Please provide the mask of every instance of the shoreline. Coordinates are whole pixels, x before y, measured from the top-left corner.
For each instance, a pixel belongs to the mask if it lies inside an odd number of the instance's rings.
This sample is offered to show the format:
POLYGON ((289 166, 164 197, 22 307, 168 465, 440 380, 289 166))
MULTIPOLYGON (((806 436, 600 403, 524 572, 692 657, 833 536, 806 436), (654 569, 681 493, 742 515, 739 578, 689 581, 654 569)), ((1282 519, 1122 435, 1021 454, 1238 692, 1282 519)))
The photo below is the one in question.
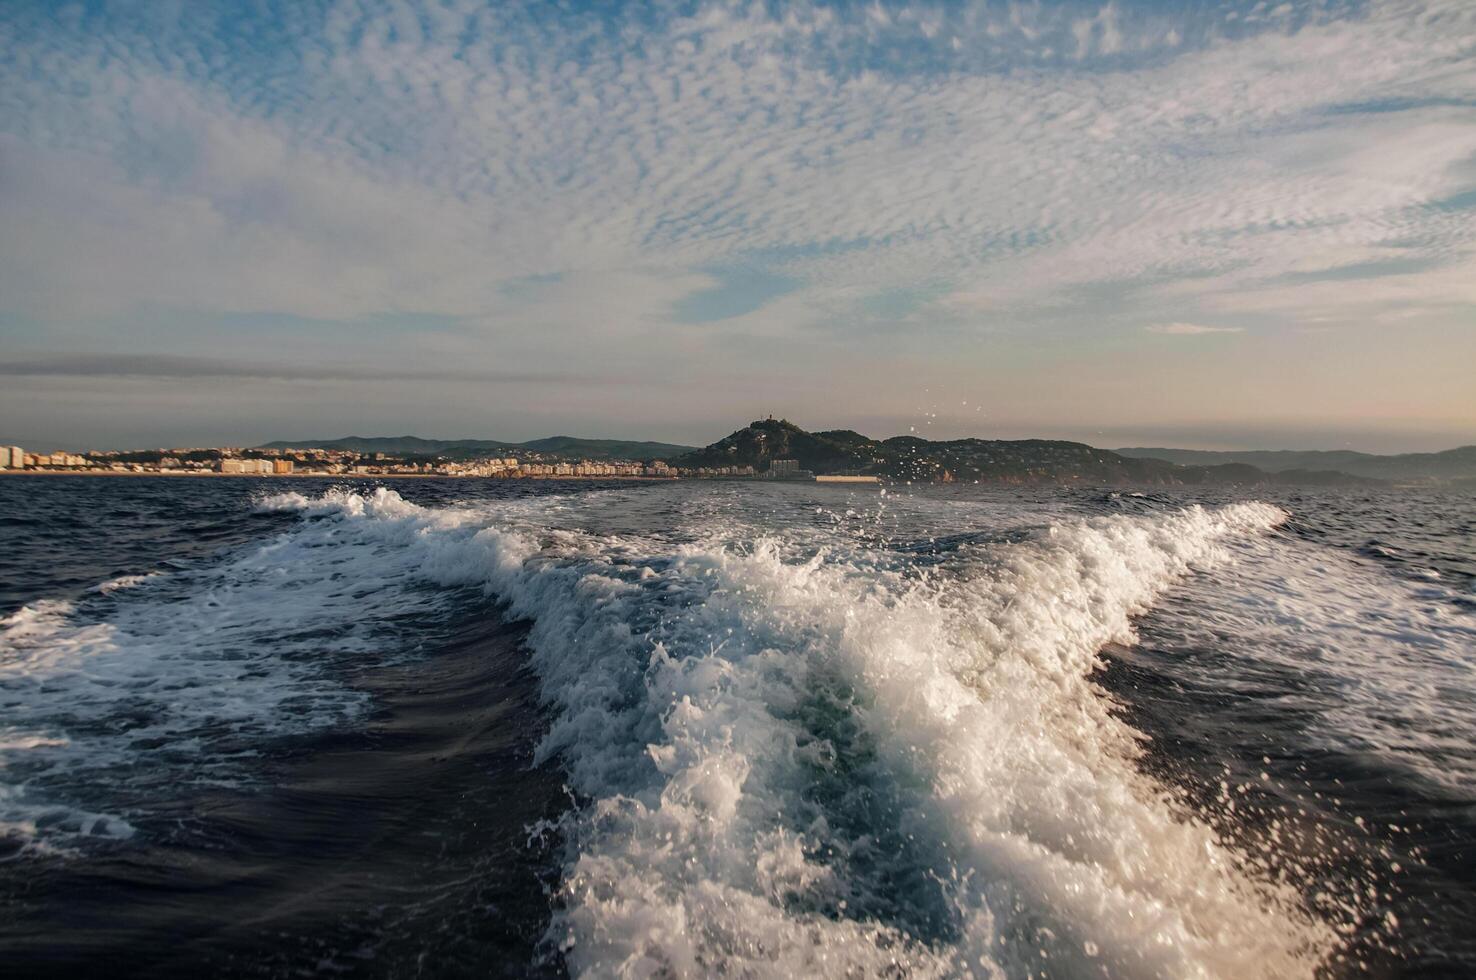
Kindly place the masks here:
MULTIPOLYGON (((674 477, 622 475, 532 475, 516 477, 429 473, 340 473, 336 474, 320 473, 223 473, 216 471, 147 472, 92 470, 11 470, 0 470, 0 476, 40 477, 45 476, 166 478, 174 479, 219 478, 267 480, 284 479, 398 479, 501 480, 509 481, 536 480, 593 481, 612 480, 671 482, 684 478, 674 477)), ((700 477, 690 479, 751 479, 744 477, 700 477)))

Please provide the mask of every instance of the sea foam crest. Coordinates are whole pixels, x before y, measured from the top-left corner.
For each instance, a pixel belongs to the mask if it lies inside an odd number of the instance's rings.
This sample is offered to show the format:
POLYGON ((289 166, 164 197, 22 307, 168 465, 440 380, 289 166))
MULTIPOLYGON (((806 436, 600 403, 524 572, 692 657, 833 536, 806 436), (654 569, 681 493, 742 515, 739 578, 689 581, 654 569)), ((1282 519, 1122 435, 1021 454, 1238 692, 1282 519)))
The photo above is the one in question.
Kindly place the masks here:
POLYGON ((266 542, 188 569, 116 579, 73 601, 38 600, 0 621, 0 854, 69 852, 84 842, 132 837, 139 812, 184 785, 235 785, 267 740, 332 727, 359 715, 368 696, 344 683, 333 666, 372 667, 402 653, 404 618, 433 618, 444 596, 435 591, 409 588, 425 573, 394 533, 419 534, 433 524, 420 515, 414 529, 389 523, 394 514, 411 512, 399 497, 308 499, 290 494, 278 506, 354 515, 375 521, 374 548, 339 549, 336 528, 310 522, 266 542))
POLYGON ((1331 930, 1303 912, 1291 888, 1270 883, 1134 766, 1139 741, 1089 681, 1103 643, 1132 641, 1132 617, 1184 574, 1220 561, 1225 539, 1269 530, 1285 515, 1260 503, 1057 522, 1022 539, 963 548, 944 574, 922 575, 857 557, 850 546, 796 549, 781 536, 755 542, 724 531, 722 521, 704 514, 705 535, 678 545, 660 536, 602 536, 540 527, 535 511, 482 528, 475 513, 421 509, 384 490, 285 503, 340 524, 346 533, 396 542, 417 576, 446 585, 478 581, 531 623, 530 648, 553 719, 541 754, 560 758, 582 803, 567 821, 568 862, 551 936, 577 973, 635 975, 902 973, 941 976, 1038 974, 1188 977, 1309 975, 1334 942, 1331 930))

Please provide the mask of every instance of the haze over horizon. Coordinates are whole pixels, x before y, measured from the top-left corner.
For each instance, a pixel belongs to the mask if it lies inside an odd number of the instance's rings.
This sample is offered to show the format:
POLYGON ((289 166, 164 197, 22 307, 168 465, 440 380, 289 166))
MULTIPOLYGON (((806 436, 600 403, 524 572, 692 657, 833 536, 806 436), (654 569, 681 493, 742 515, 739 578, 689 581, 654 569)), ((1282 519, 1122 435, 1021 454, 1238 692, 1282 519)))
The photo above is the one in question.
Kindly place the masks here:
POLYGON ((1187 8, 1161 3, 500 5, 357 0, 301 4, 8 3, 0 12, 0 438, 45 450, 259 442, 352 434, 520 440, 563 434, 706 444, 763 415, 884 436, 1072 439, 1103 447, 1436 451, 1476 441, 1476 6, 1464 0, 1262 3, 1187 8))
MULTIPOLYGON (((1152 448, 1228 452, 1282 451, 1305 452, 1348 450, 1376 455, 1394 455, 1428 453, 1463 448, 1476 443, 1443 443, 1427 437, 1414 443, 1427 448, 1368 449, 1350 440, 1341 445, 1223 441, 1218 443, 1197 429, 1192 441, 1174 441, 1172 429, 1158 430, 1158 441, 1142 440, 1135 442, 1108 438, 1109 433, 1098 431, 1094 437, 1081 435, 1079 430, 1048 431, 1039 426, 1018 431, 952 431, 944 425, 934 429, 926 417, 921 425, 913 425, 902 431, 886 431, 845 424, 800 426, 808 431, 819 432, 848 429, 879 439, 910 434, 931 440, 967 439, 1008 440, 1043 439, 1077 442, 1108 450, 1152 448)), ((433 435, 414 432, 345 432, 333 436, 322 431, 235 440, 201 437, 190 440, 164 441, 142 437, 136 441, 105 443, 82 441, 43 443, 50 449, 73 452, 93 450, 138 450, 177 447, 235 446, 249 448, 278 443, 292 443, 303 448, 351 439, 389 439, 418 438, 436 442, 491 441, 513 444, 556 438, 661 443, 701 448, 712 444, 747 422, 734 422, 731 429, 694 439, 668 439, 642 432, 601 432, 597 434, 582 430, 543 433, 531 436, 507 437, 496 433, 433 435)), ((38 447, 35 439, 13 438, 7 441, 38 447)), ((1266 433, 1266 438, 1286 438, 1286 433, 1266 433)))

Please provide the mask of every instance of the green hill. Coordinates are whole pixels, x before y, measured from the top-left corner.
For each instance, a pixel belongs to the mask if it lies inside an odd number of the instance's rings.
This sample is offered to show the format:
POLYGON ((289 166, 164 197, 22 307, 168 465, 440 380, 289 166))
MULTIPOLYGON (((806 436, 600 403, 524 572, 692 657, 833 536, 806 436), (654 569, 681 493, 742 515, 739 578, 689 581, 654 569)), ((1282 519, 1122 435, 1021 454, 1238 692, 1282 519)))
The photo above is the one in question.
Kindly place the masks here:
POLYGON ((763 472, 774 459, 796 459, 801 468, 820 474, 855 472, 905 481, 974 481, 1019 484, 1083 483, 1088 484, 1230 485, 1305 482, 1323 485, 1374 482, 1334 472, 1298 473, 1287 479, 1244 464, 1182 466, 1156 458, 1135 458, 1073 442, 1049 440, 997 440, 969 439, 934 441, 906 435, 878 441, 847 429, 810 433, 785 420, 759 420, 704 448, 670 461, 681 467, 749 465, 763 472))

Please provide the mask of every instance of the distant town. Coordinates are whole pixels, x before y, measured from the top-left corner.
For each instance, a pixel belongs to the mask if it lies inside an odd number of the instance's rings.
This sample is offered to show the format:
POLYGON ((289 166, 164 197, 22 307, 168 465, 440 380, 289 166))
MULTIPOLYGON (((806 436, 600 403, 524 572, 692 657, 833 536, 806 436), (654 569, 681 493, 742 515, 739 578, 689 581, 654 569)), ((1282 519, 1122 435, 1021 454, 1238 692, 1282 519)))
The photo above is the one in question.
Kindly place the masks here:
POLYGON ((1349 451, 1263 451, 1229 452, 1145 448, 1110 450, 1059 440, 923 439, 913 435, 874 439, 850 430, 806 431, 785 419, 760 419, 703 448, 663 443, 558 436, 519 444, 486 440, 431 440, 410 436, 283 441, 252 447, 183 447, 128 451, 28 452, 16 445, 0 446, 0 472, 189 476, 312 477, 433 477, 515 479, 730 479, 849 483, 983 483, 1008 485, 1291 486, 1476 486, 1476 445, 1436 452, 1381 456, 1349 451))
POLYGON ((816 474, 799 467, 795 459, 776 459, 759 468, 751 465, 675 466, 663 460, 600 460, 560 458, 555 454, 535 454, 531 457, 487 456, 472 458, 429 458, 383 452, 363 452, 333 448, 178 447, 149 450, 36 453, 17 446, 0 446, 0 471, 65 474, 185 476, 233 475, 238 476, 476 477, 506 479, 645 479, 649 480, 739 478, 803 480, 826 482, 879 482, 876 476, 816 474))
POLYGON ((317 476, 363 476, 537 478, 625 478, 670 479, 682 477, 756 477, 753 466, 677 468, 663 461, 535 459, 495 456, 472 459, 428 459, 330 449, 249 449, 230 447, 187 447, 150 450, 34 453, 13 446, 0 448, 0 469, 60 473, 168 475, 317 476))

